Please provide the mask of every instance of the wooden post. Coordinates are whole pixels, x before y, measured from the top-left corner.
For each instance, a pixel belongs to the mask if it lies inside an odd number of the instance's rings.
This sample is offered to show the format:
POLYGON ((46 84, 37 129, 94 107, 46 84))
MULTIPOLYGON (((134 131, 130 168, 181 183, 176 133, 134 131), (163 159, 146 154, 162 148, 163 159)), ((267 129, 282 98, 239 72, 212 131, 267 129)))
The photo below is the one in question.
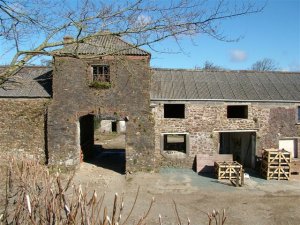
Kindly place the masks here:
POLYGON ((239 187, 240 173, 240 169, 238 168, 236 168, 236 179, 235 186, 238 187, 239 187))
POLYGON ((244 184, 244 169, 242 169, 241 172, 241 186, 245 185, 244 184))

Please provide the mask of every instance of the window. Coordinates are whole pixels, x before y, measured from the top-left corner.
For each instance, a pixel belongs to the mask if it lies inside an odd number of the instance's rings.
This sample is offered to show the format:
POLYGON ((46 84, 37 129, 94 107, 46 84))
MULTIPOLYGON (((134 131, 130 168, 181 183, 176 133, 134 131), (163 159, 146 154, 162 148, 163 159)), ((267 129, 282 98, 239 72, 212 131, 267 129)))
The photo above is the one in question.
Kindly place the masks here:
POLYGON ((93 74, 93 81, 108 82, 110 82, 110 69, 108 65, 94 65, 96 66, 92 66, 93 74))
POLYGON ((183 104, 165 104, 164 107, 164 118, 185 118, 185 105, 183 104))
POLYGON ((227 106, 227 118, 236 118, 247 119, 248 117, 248 106, 246 105, 236 105, 232 106, 227 106))
POLYGON ((300 123, 300 106, 298 106, 297 109, 297 122, 300 123))
POLYGON ((179 152, 186 153, 187 149, 187 134, 163 134, 163 150, 168 152, 175 151, 179 152))

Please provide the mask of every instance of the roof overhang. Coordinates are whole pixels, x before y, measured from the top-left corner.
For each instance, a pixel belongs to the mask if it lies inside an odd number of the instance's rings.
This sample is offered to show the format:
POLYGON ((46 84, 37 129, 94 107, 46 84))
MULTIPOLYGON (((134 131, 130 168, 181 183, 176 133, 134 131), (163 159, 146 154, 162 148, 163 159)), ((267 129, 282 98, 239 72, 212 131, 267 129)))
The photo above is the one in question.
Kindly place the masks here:
POLYGON ((300 100, 251 100, 233 99, 160 99, 155 98, 149 100, 151 101, 160 102, 158 101, 167 102, 173 102, 171 101, 178 102, 210 102, 242 102, 246 103, 249 102, 269 103, 300 103, 300 100))

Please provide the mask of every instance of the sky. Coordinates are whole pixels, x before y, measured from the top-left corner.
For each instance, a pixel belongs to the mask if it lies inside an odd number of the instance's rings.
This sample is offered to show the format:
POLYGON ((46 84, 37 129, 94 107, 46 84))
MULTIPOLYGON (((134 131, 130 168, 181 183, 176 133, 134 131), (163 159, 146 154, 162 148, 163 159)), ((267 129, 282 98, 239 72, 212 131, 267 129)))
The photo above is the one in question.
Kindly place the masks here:
MULTIPOLYGON (((300 71, 300 0, 253 0, 259 7, 266 2, 268 3, 262 12, 239 17, 224 21, 220 25, 219 30, 229 39, 234 39, 241 38, 236 42, 223 42, 204 35, 197 36, 192 39, 184 37, 179 41, 180 46, 172 39, 165 40, 154 45, 155 51, 145 48, 152 53, 151 66, 161 68, 181 68, 188 69, 201 68, 206 60, 216 65, 229 70, 245 70, 250 69, 251 65, 257 61, 265 58, 269 58, 273 60, 281 71, 300 71), (170 51, 174 53, 162 53, 170 51)), ((8 64, 13 55, 13 51, 7 54, 4 46, 0 44, 0 61, 4 64, 8 64)), ((213 4, 214 0, 208 0, 209 3, 213 4)), ((234 0, 230 0, 233 4, 234 0)))
MULTIPOLYGON (((180 41, 180 47, 183 51, 182 53, 166 54, 151 51, 152 55, 151 66, 162 68, 188 68, 192 69, 203 66, 205 61, 209 61, 226 69, 241 70, 249 69, 253 63, 264 58, 269 58, 274 60, 279 70, 286 71, 300 71, 300 0, 269 0, 263 12, 254 14, 248 15, 227 21, 220 26, 221 31, 229 38, 234 38, 243 37, 237 42, 224 42, 216 40, 206 36, 195 37, 192 41, 189 39, 184 39, 180 41)), ((178 46, 173 40, 167 40, 156 45, 156 49, 163 51, 173 50, 173 52, 178 50, 178 46)), ((257 0, 260 4, 263 0, 257 0)))

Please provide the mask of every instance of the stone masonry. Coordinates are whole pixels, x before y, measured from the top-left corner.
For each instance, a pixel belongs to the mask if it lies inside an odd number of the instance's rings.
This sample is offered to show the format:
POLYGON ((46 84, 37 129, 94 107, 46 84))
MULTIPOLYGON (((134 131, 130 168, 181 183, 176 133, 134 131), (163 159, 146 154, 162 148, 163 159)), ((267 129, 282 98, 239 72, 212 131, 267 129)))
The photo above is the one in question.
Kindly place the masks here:
POLYGON ((49 161, 50 165, 67 166, 73 167, 79 165, 80 157, 80 130, 79 121, 80 117, 91 114, 106 118, 104 117, 126 118, 126 172, 132 172, 140 170, 145 170, 149 171, 154 169, 154 122, 150 108, 150 79, 149 58, 144 56, 136 57, 124 56, 122 57, 112 57, 87 59, 81 58, 82 59, 67 57, 56 57, 54 61, 53 82, 53 99, 48 111, 48 143, 49 161), (92 80, 91 64, 105 64, 110 66, 111 88, 104 90, 100 90, 89 87, 92 80))
MULTIPOLYGON (((252 130, 256 132, 256 155, 260 156, 262 148, 278 148, 279 139, 286 138, 292 138, 299 137, 299 129, 300 125, 296 123, 297 104, 281 103, 247 103, 248 107, 248 119, 227 118, 227 105, 233 105, 232 103, 214 102, 179 102, 185 105, 185 119, 174 119, 164 118, 164 103, 170 104, 170 102, 151 102, 156 105, 152 109, 155 120, 155 154, 158 159, 162 159, 161 144, 160 137, 161 133, 180 133, 184 132, 189 133, 190 141, 190 148, 184 160, 167 160, 167 164, 186 166, 191 167, 192 163, 196 154, 202 153, 206 154, 219 153, 219 131, 241 130, 252 130)), ((237 105, 245 105, 245 102, 239 103, 234 102, 237 105)), ((298 140, 298 152, 300 148, 298 140)))
POLYGON ((42 163, 46 163, 47 160, 45 156, 46 143, 45 134, 45 127, 46 111, 49 100, 45 99, 0 99, 0 106, 0 135, 1 139, 0 144, 1 154, 5 154, 9 153, 10 156, 22 157, 38 159, 42 163))

